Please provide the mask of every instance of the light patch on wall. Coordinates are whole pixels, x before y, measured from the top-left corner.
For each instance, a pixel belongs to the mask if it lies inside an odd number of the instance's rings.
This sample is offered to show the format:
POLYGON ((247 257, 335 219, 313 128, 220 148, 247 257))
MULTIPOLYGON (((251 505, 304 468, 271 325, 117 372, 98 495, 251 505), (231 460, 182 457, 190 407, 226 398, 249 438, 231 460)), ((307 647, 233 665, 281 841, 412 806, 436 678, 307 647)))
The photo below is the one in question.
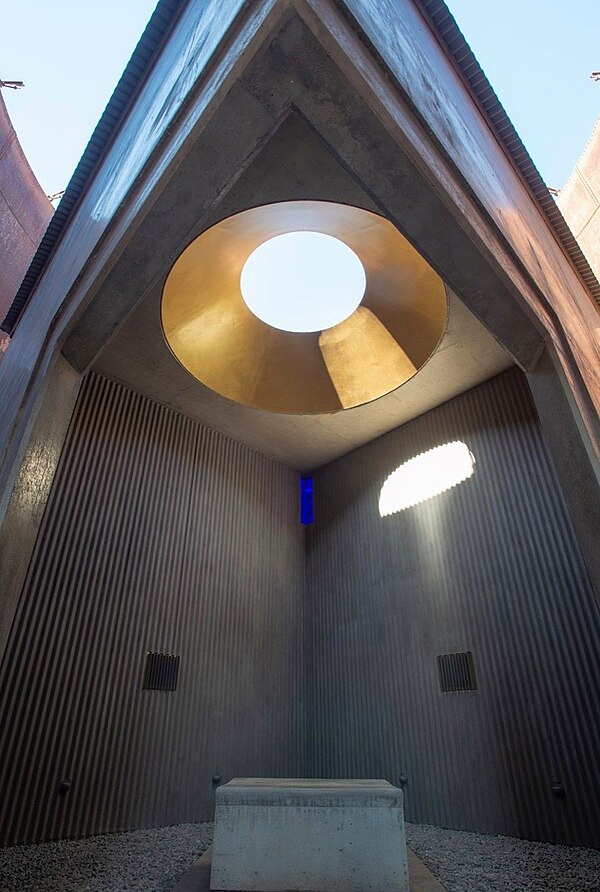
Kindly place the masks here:
POLYGON ((466 444, 461 441, 454 441, 436 447, 418 455, 399 466, 385 481, 380 492, 379 503, 380 516, 385 517, 435 497, 471 477, 474 471, 475 459, 466 444))

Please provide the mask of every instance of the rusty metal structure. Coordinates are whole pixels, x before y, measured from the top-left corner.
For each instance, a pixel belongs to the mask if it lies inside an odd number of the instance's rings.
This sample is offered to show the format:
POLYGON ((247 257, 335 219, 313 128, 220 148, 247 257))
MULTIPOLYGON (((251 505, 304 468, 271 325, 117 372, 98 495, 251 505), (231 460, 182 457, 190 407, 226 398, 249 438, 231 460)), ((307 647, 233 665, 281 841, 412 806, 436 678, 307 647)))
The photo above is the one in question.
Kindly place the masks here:
MULTIPOLYGON (((52 216, 53 208, 36 179, 22 150, 0 93, 0 226, 2 234, 0 242, 0 314, 3 318, 11 307, 16 293, 30 264, 52 216)), ((0 82, 1 87, 9 84, 0 82)))

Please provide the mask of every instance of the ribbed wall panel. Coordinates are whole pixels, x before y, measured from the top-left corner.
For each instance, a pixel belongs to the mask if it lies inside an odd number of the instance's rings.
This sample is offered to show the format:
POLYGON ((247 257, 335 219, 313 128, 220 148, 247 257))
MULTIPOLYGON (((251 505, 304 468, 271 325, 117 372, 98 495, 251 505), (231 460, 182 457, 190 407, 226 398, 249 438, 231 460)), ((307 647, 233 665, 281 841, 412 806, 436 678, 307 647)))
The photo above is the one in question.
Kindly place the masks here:
POLYGON ((294 472, 115 383, 91 375, 83 386, 50 497, 0 675, 0 811, 3 844, 208 818, 213 810, 212 774, 388 777, 408 776, 406 807, 409 820, 599 846, 600 730, 598 687, 600 617, 523 377, 512 370, 323 469, 315 475, 316 524, 310 529, 305 563, 298 509, 298 477, 294 472), (464 440, 477 458, 475 476, 431 501, 383 519, 377 513, 380 484, 402 461, 455 438, 464 440), (441 694, 435 656, 470 651, 474 653, 478 691, 441 694), (181 654, 178 690, 170 693, 142 690, 146 651, 181 654), (59 781, 68 777, 74 784, 66 797, 57 796, 59 781), (563 783, 567 797, 556 800, 550 790, 554 782, 563 783), (304 723, 303 702, 311 705, 304 723))
POLYGON ((303 531, 297 515, 298 474, 109 380, 92 375, 84 383, 58 469, 0 675, 0 737, 1 841, 5 844, 210 818, 213 805, 212 775, 296 775, 303 770, 303 678, 302 633, 303 531), (170 693, 142 690, 146 651, 181 654, 178 690, 170 693), (66 777, 74 782, 67 796, 57 796, 58 783, 66 777))
POLYGON ((395 783, 406 773, 406 807, 408 820, 600 847, 600 613, 540 431, 528 389, 519 371, 513 369, 343 458, 314 475, 316 522, 308 537, 307 572, 312 745, 309 773, 319 776, 384 777, 395 783), (435 499, 382 519, 378 511, 379 490, 385 479, 399 464, 435 446, 458 439, 467 443, 477 460, 474 476, 435 499), (436 668, 436 654, 473 651, 479 691, 448 695, 440 692, 436 668), (566 798, 554 798, 550 788, 555 781, 565 785, 566 798))

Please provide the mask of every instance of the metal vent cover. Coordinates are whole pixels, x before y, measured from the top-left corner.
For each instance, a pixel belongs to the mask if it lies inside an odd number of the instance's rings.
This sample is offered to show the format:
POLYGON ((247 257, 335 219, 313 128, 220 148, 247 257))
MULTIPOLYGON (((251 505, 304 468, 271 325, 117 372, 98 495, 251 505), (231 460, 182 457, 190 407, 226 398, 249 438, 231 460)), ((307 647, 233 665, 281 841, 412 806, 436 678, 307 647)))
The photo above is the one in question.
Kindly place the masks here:
POLYGON ((438 655, 436 659, 441 693, 449 693, 474 691, 478 689, 473 656, 473 652, 460 652, 456 653, 438 655))
POLYGON ((146 656, 144 674, 143 689, 148 690, 173 691, 177 689, 180 659, 179 655, 168 654, 159 652, 147 652, 146 656))

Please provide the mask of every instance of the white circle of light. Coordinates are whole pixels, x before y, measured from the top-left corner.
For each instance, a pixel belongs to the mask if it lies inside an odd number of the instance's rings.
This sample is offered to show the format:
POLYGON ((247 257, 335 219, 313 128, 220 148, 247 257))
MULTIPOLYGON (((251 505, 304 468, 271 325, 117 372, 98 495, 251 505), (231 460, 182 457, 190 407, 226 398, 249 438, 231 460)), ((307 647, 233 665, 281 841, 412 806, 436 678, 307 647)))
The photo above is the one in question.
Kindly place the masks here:
POLYGON ((293 332, 310 332, 321 331, 339 323, 356 311, 365 293, 366 277, 363 265, 353 250, 337 238, 320 232, 296 231, 276 236, 264 242, 250 254, 242 270, 240 284, 243 299, 253 314, 272 327, 293 332))

